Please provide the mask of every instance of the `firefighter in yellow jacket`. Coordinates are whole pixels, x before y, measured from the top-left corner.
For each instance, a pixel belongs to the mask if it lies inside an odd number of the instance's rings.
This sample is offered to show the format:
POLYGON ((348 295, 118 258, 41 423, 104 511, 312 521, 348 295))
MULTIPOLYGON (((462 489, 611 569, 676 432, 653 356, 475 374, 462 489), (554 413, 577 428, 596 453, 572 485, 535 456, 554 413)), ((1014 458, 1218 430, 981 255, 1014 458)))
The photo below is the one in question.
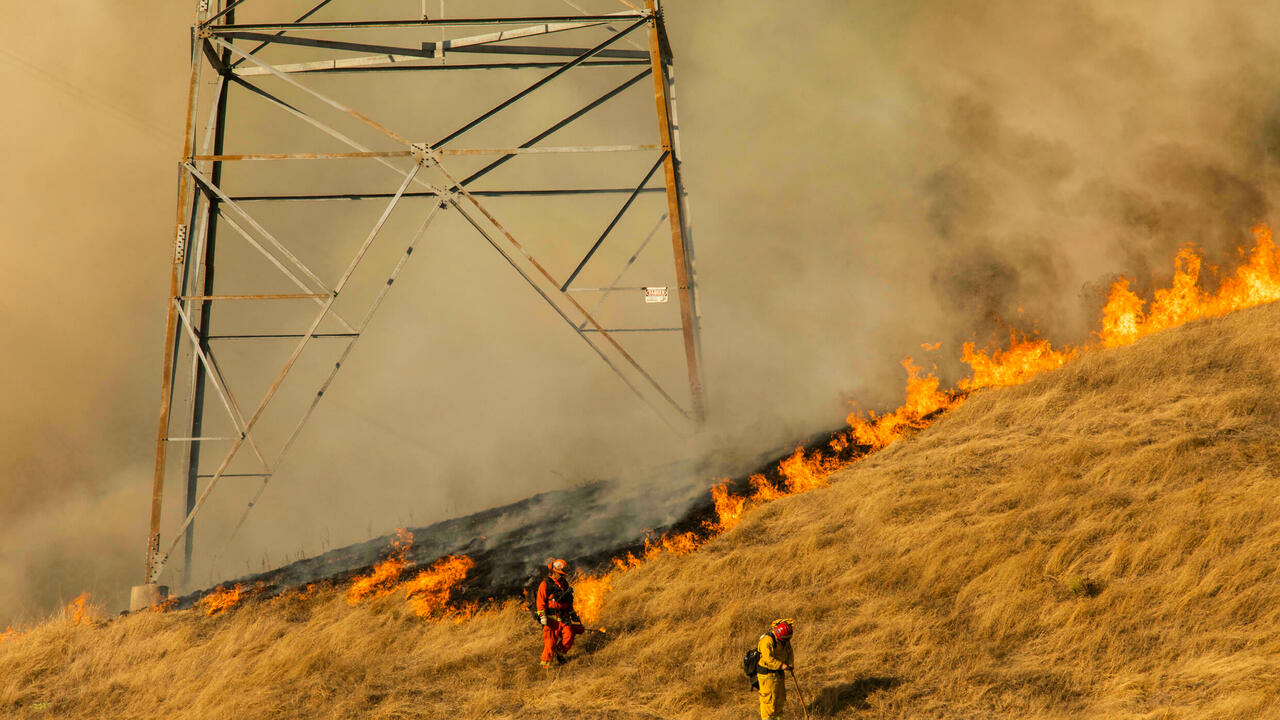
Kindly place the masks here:
POLYGON ((790 641, 792 636, 794 621, 787 619, 778 619, 773 622, 770 631, 759 638, 757 649, 760 654, 757 669, 757 680, 759 685, 760 717, 764 720, 779 718, 786 699, 785 674, 794 664, 794 656, 790 641))

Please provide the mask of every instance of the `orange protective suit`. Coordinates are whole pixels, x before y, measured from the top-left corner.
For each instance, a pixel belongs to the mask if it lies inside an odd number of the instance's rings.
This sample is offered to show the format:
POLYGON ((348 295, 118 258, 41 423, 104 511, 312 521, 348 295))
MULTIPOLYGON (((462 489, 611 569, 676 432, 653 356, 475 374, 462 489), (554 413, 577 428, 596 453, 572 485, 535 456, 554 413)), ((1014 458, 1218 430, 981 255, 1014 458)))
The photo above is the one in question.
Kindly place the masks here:
POLYGON ((541 661, 544 666, 549 665, 552 660, 567 653, 572 647, 575 637, 583 632, 583 627, 578 623, 576 614, 573 609, 573 595, 571 586, 563 574, 555 573, 540 583, 537 591, 536 607, 539 618, 543 621, 543 634, 544 644, 541 661))

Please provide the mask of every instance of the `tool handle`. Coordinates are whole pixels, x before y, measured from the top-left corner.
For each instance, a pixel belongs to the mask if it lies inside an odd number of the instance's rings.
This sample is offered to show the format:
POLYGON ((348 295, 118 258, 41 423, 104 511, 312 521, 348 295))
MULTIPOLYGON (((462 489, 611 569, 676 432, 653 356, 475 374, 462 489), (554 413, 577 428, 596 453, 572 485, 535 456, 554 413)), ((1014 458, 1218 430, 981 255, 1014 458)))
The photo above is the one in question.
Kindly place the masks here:
POLYGON ((807 708, 808 704, 798 678, 795 673, 793 667, 789 667, 788 669, 795 683, 797 691, 800 697, 801 705, 805 720, 808 720, 808 715, 807 708))

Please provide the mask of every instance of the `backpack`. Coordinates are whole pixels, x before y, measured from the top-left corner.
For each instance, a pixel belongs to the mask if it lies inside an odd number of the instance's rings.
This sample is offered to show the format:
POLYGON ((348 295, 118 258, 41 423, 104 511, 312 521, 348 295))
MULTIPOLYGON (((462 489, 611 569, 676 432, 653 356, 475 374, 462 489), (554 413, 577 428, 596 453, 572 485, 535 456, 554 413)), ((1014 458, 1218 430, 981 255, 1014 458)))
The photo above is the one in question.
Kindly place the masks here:
POLYGON ((542 582, 549 577, 549 570, 544 566, 540 566, 527 581, 523 589, 523 593, 525 598, 525 603, 534 621, 540 625, 541 623, 537 610, 537 595, 538 589, 542 582))
POLYGON ((758 649, 753 647, 746 652, 743 661, 743 668, 744 674, 751 680, 751 689, 758 689, 759 686, 757 677, 758 669, 758 665, 761 655, 758 649))

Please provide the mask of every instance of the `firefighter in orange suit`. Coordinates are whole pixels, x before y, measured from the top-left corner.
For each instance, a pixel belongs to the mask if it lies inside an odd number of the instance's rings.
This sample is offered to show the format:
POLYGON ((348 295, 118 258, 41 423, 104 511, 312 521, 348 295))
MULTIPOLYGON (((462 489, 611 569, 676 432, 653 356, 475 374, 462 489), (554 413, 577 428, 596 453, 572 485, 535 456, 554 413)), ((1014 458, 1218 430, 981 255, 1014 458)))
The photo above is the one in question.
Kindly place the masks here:
POLYGON ((538 586, 536 597, 536 609, 539 620, 543 627, 544 648, 541 657, 541 666, 548 667, 553 659, 560 663, 565 662, 565 655, 572 646, 576 636, 585 631, 573 607, 573 589, 567 577, 568 563, 562 559, 554 559, 548 563, 549 575, 538 586))
POLYGON ((794 664, 794 655, 790 642, 792 636, 794 621, 786 618, 773 621, 770 631, 761 637, 757 646, 760 656, 758 661, 757 680, 759 685, 760 717, 764 720, 770 720, 780 717, 786 699, 785 674, 794 664))

